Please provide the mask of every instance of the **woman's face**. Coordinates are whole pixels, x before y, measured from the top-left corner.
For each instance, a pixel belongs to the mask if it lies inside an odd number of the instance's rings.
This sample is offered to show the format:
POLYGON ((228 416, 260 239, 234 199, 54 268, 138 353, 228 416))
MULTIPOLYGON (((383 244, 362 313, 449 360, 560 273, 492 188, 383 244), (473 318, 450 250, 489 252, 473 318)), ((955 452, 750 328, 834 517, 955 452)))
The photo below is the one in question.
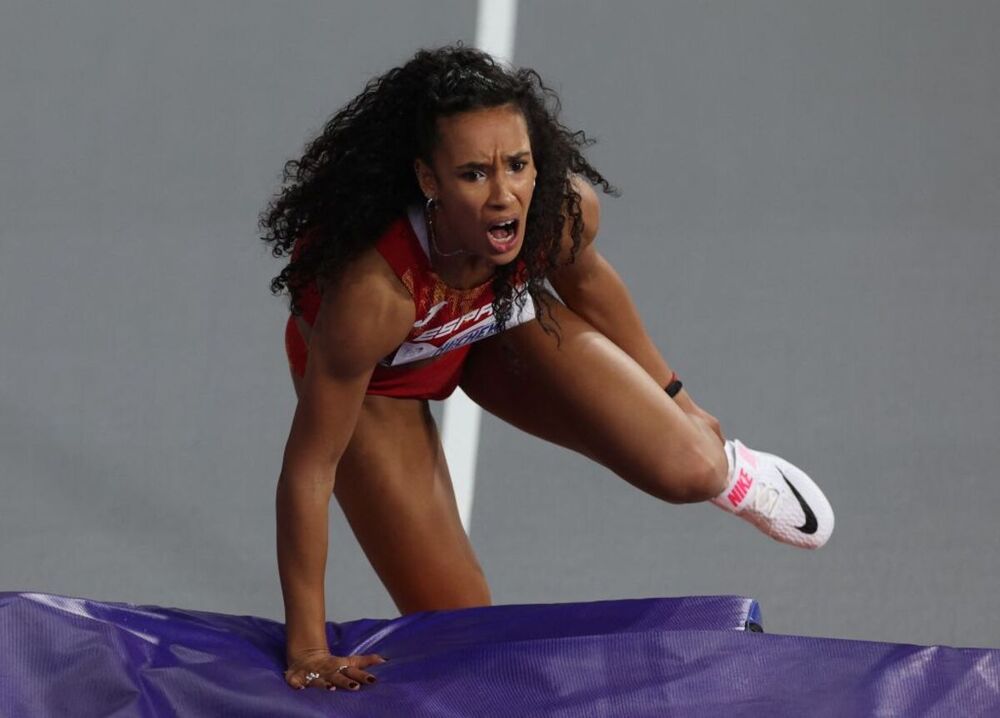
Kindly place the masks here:
POLYGON ((417 176, 425 196, 437 198, 434 226, 438 246, 445 252, 462 249, 495 265, 506 264, 516 257, 522 244, 536 175, 526 121, 520 110, 513 104, 470 111, 437 119, 438 143, 433 152, 430 166, 418 159, 416 163, 417 176))

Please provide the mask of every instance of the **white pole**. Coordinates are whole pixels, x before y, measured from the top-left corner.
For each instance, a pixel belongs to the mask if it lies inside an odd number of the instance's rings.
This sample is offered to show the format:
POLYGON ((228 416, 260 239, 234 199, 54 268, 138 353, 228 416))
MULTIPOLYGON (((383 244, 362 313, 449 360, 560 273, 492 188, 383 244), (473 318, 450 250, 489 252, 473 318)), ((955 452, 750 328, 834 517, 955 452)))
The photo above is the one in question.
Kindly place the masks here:
POLYGON ((475 43, 478 48, 492 55, 496 58, 508 64, 512 61, 516 20, 516 0, 479 0, 475 43))
MULTIPOLYGON (((481 419, 481 409, 461 389, 457 389, 443 405, 442 442, 453 483, 458 507, 463 526, 468 534, 470 523, 475 484, 475 475, 481 419)), ((507 63, 512 60, 516 19, 516 0, 479 0, 475 41, 476 47, 507 63)))

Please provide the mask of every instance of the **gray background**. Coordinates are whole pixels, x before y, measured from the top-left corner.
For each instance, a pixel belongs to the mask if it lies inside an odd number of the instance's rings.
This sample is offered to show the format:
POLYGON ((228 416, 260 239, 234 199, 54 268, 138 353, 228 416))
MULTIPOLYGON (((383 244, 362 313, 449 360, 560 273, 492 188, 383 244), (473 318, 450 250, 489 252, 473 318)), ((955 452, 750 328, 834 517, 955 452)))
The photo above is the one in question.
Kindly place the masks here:
MULTIPOLYGON (((709 506, 677 507, 658 502, 598 467, 485 417, 471 534, 498 604, 720 593, 755 596, 770 631, 909 642, 999 647, 1000 539, 994 439, 1000 428, 1000 281, 1000 135, 996 130, 1000 108, 1000 5, 993 2, 692 2, 599 4, 548 0, 519 6, 514 63, 535 66, 564 98, 564 121, 600 139, 589 156, 625 193, 604 203, 600 248, 625 278, 654 338, 700 404, 720 417, 726 434, 799 463, 823 485, 838 514, 831 544, 816 554, 782 547, 709 506)), ((333 4, 321 2, 45 3, 5 1, 0 29, 0 591, 38 591, 282 619, 274 549, 273 490, 295 402, 281 344, 286 305, 267 290, 279 267, 256 237, 256 216, 279 183, 280 168, 367 79, 403 61, 418 47, 474 38, 475 4, 463 2, 333 4)), ((330 620, 395 616, 395 610, 333 501, 327 600, 330 620)))

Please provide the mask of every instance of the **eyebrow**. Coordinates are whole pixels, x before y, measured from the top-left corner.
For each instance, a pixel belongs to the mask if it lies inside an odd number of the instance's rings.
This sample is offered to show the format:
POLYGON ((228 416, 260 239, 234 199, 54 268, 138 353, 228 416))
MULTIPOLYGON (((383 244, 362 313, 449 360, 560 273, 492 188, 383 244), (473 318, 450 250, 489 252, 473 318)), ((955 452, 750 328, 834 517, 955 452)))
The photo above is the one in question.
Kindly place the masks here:
MULTIPOLYGON (((469 162, 456 166, 456 169, 480 169, 488 166, 489 163, 481 162, 469 162)), ((518 160, 531 155, 531 152, 527 150, 523 150, 506 156, 503 158, 508 161, 518 160)))

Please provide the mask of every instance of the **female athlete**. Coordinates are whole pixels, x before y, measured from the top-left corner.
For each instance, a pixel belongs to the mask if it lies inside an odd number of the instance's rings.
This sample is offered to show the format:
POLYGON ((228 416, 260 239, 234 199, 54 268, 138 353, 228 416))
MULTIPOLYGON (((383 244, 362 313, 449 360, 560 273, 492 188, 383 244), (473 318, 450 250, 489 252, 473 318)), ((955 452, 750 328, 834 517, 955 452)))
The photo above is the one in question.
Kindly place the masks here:
POLYGON ((278 564, 286 615, 286 680, 291 687, 357 688, 376 679, 365 669, 384 660, 378 655, 332 656, 326 639, 324 586, 330 497, 335 495, 355 536, 401 613, 489 605, 491 591, 462 525, 428 399, 444 399, 458 386, 486 410, 526 432, 584 454, 651 496, 673 503, 711 501, 785 543, 811 548, 824 544, 833 529, 833 514, 822 492, 802 471, 782 459, 725 439, 717 419, 696 404, 648 337, 622 280, 595 247, 600 208, 593 186, 615 191, 581 153, 590 140, 558 122, 558 100, 532 69, 508 70, 482 52, 458 46, 418 52, 409 62, 374 79, 329 121, 301 158, 285 165, 285 185, 260 218, 274 256, 292 255, 271 288, 292 295, 285 341, 298 402, 287 441, 276 495, 278 564))

